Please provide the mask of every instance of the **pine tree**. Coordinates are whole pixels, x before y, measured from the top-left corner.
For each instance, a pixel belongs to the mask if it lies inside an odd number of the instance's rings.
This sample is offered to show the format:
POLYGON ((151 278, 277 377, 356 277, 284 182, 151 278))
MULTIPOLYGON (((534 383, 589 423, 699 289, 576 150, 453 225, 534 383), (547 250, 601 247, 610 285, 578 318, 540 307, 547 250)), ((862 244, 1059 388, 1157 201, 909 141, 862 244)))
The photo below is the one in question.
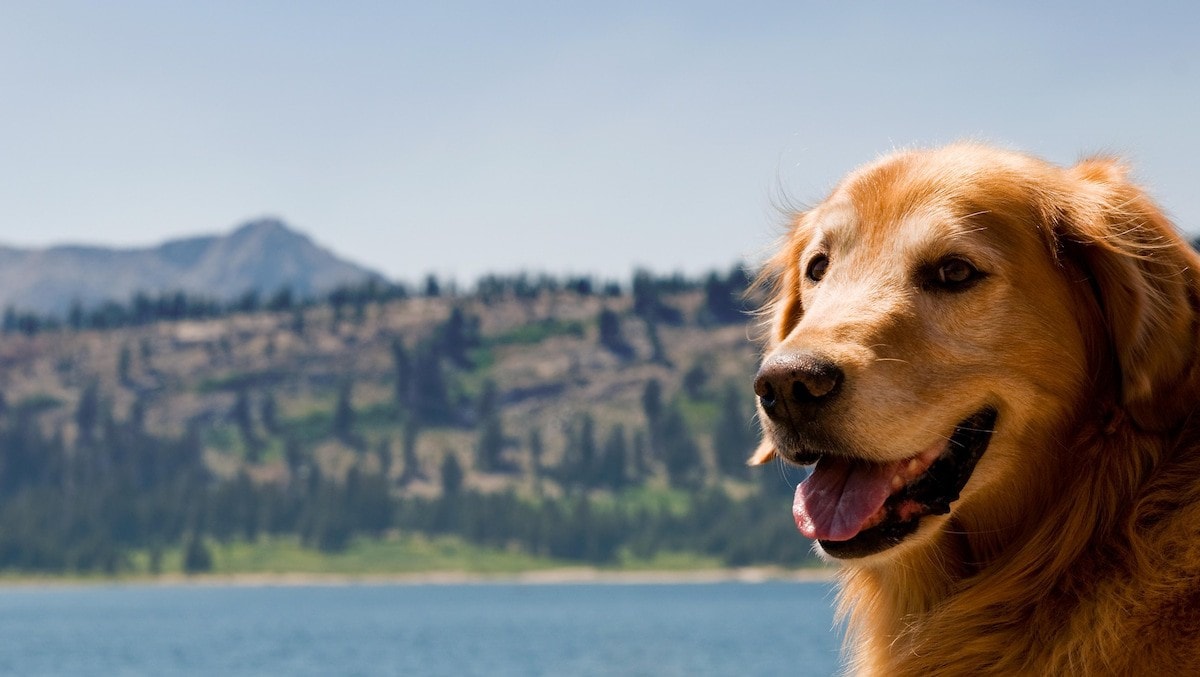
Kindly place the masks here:
POLYGON ((413 399, 413 368, 412 361, 402 339, 396 338, 391 345, 395 376, 395 400, 398 408, 402 411, 408 410, 413 399))
POLYGON ((274 312, 288 311, 292 309, 294 304, 294 295, 291 287, 285 285, 278 290, 267 302, 267 309, 274 312))
POLYGON ((100 416, 100 401, 97 383, 91 382, 84 388, 76 410, 75 419, 78 430, 80 441, 85 444, 90 444, 94 438, 95 428, 100 416))
POLYGON ((284 459, 288 467, 292 483, 304 479, 308 470, 306 459, 301 448, 300 442, 294 436, 288 435, 284 441, 284 459))
POLYGON ((77 331, 84 327, 84 312, 81 301, 76 297, 71 303, 68 313, 68 326, 77 331))
POLYGON ((484 472, 509 472, 516 468, 503 457, 507 443, 498 404, 498 394, 495 382, 488 379, 484 384, 479 400, 478 410, 477 467, 484 472))
POLYGON ((620 316, 609 308, 603 308, 598 317, 598 339, 600 344, 616 356, 622 359, 631 359, 634 355, 634 351, 622 334, 620 316))
POLYGON ((651 361, 669 368, 673 366, 658 332, 658 323, 656 320, 647 318, 645 321, 647 336, 651 345, 651 361))
POLYGON ((131 381, 130 376, 130 372, 132 360, 132 352, 130 348, 127 344, 123 344, 118 354, 117 367, 117 379, 123 385, 128 385, 131 381))
POLYGON ((376 455, 379 465, 380 471, 379 473, 382 478, 389 479, 393 460, 391 441, 388 437, 380 440, 376 448, 376 455))
POLYGON ((416 451, 418 438, 420 430, 419 425, 416 420, 411 418, 404 426, 402 442, 402 452, 403 468, 397 483, 402 486, 406 486, 414 481, 426 479, 426 475, 421 469, 416 451))
POLYGON ((435 343, 425 342, 416 352, 413 362, 413 383, 412 390, 415 398, 412 404, 412 414, 421 425, 434 425, 450 423, 456 419, 456 412, 450 403, 449 390, 441 361, 441 355, 435 343))
POLYGON ((184 545, 183 571, 188 574, 202 573, 211 571, 213 565, 211 553, 199 535, 192 533, 184 545))
POLYGON ((748 473, 745 461, 755 447, 756 435, 749 416, 744 407, 740 389, 732 383, 727 383, 723 392, 720 412, 713 431, 713 445, 719 471, 729 475, 744 478, 748 473))
POLYGON ((305 310, 303 305, 296 305, 292 311, 291 331, 298 337, 303 338, 306 332, 306 323, 305 310))
POLYGON ((641 400, 643 409, 649 428, 653 431, 657 426, 663 410, 662 397, 662 387, 660 382, 655 378, 651 378, 646 383, 643 389, 641 400))
POLYGON ((338 287, 331 292, 328 299, 332 309, 332 321, 331 330, 336 333, 342 321, 346 304, 348 300, 347 291, 345 287, 338 287))
POLYGON ((639 270, 635 272, 632 284, 632 291, 634 302, 633 312, 644 318, 653 318, 656 314, 659 303, 657 288, 650 273, 644 270, 639 270))
POLYGON ((352 446, 356 444, 353 431, 355 420, 355 413, 352 403, 352 381, 346 380, 342 385, 339 391, 332 422, 332 432, 334 436, 352 446))
POLYGON ((424 296, 428 298, 436 298, 441 296, 441 288, 438 278, 433 274, 428 274, 425 280, 424 289, 424 296))
POLYGON ((743 297, 749 285, 749 278, 742 266, 735 266, 724 279, 716 272, 710 273, 704 283, 705 301, 702 314, 706 321, 716 324, 739 323, 746 321, 746 304, 743 297))
POLYGON ((244 387, 237 391, 234 405, 230 415, 233 419, 242 438, 246 451, 247 462, 257 463, 261 444, 256 434, 254 424, 248 392, 244 387))
POLYGON ((582 476, 582 483, 588 485, 592 484, 597 458, 597 446, 595 436, 595 424, 591 413, 585 413, 581 417, 576 445, 578 460, 578 471, 582 476))
POLYGON ((441 467, 441 477, 443 492, 446 496, 457 496, 461 491, 464 479, 464 473, 455 453, 447 453, 444 458, 441 467))
POLYGON ((540 428, 535 426, 530 429, 528 437, 528 447, 531 473, 534 484, 534 490, 540 496, 543 491, 543 478, 544 470, 543 466, 544 450, 544 446, 540 428))
POLYGON ((586 488, 590 488, 598 485, 597 469, 599 458, 595 434, 595 420, 589 412, 583 412, 566 428, 567 445, 559 472, 562 482, 570 486, 586 488))
POLYGON ((643 482, 650 476, 650 467, 647 449, 646 437, 643 431, 637 430, 633 434, 631 446, 631 454, 632 458, 631 463, 633 480, 638 483, 643 482))
POLYGON ((682 384, 687 396, 695 400, 704 398, 709 378, 709 371, 706 363, 712 360, 709 357, 703 356, 696 360, 684 375, 682 384))
POLYGON ((128 424, 129 429, 139 436, 145 433, 145 403, 143 398, 138 396, 131 405, 129 413, 128 424))
POLYGON ((462 309, 456 306, 452 310, 449 317, 439 330, 439 340, 442 352, 445 356, 460 367, 469 368, 471 364, 469 350, 479 344, 478 327, 479 319, 465 314, 462 309))
POLYGON ((604 445, 600 463, 596 473, 597 481, 608 488, 618 490, 624 487, 627 483, 628 451, 625 430, 622 425, 616 424, 611 429, 604 445))
POLYGON ((676 487, 694 489, 703 484, 705 472, 699 446, 693 437, 681 412, 674 406, 666 411, 661 420, 659 442, 663 459, 671 484, 676 487))
POLYGON ((534 427, 530 429, 528 439, 528 445, 531 469, 535 476, 540 476, 543 466, 544 446, 540 428, 534 427))
POLYGON ((272 391, 268 390, 263 393, 260 408, 260 418, 263 426, 269 435, 275 435, 279 433, 278 407, 276 399, 272 391))

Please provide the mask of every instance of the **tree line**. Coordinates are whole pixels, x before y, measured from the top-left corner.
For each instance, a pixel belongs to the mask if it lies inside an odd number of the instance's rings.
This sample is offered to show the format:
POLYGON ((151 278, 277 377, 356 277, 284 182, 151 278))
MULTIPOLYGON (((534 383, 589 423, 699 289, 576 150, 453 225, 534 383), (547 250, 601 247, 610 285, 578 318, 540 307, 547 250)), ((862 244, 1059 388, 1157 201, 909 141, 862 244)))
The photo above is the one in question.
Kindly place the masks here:
MULTIPOLYGON (((134 553, 148 553, 151 571, 161 567, 164 550, 180 548, 186 571, 202 571, 212 566, 208 543, 293 535, 307 546, 334 553, 358 537, 377 537, 396 531, 455 536, 483 546, 511 548, 568 561, 608 564, 625 555, 648 558, 668 550, 715 556, 730 564, 795 564, 808 558, 806 542, 796 536, 785 506, 789 489, 770 468, 752 476, 742 462, 757 437, 749 394, 735 384, 715 381, 704 360, 675 366, 655 337, 656 327, 685 321, 670 297, 683 291, 704 293, 694 321, 715 325, 745 322, 743 294, 750 276, 737 268, 696 280, 638 272, 629 288, 631 313, 622 317, 602 305, 596 349, 635 360, 622 323, 643 322, 652 346, 648 359, 684 373, 677 393, 653 377, 642 385, 639 419, 606 423, 584 408, 562 423, 562 448, 548 449, 543 429, 509 430, 503 420, 506 392, 477 365, 481 351, 497 338, 483 335, 479 318, 456 302, 445 319, 416 342, 395 338, 390 345, 392 401, 380 412, 355 409, 351 377, 341 379, 328 416, 299 420, 282 417, 271 383, 249 378, 228 381, 234 399, 224 423, 236 431, 244 462, 232 476, 215 473, 203 457, 212 422, 193 420, 179 437, 147 431, 141 399, 118 421, 97 383, 85 386, 68 421, 42 416, 55 402, 0 403, 0 569, 36 572, 118 572, 132 568, 134 553), (446 450, 435 467, 424 467, 415 450, 423 436, 438 429, 469 433, 470 443, 446 450), (318 441, 335 439, 356 454, 349 471, 331 475, 314 456, 318 441), (530 472, 534 491, 478 490, 465 480, 469 474, 514 475, 530 472), (392 437, 368 443, 363 419, 382 416, 398 432, 398 454, 392 437), (268 454, 278 454, 286 473, 272 481, 257 480, 250 471, 268 454), (485 375, 479 388, 464 388, 464 375, 485 375), (711 441, 710 463, 701 463, 701 437, 711 441), (407 491, 416 484, 436 486, 434 494, 407 491), (675 496, 672 501, 643 500, 646 494, 675 496)), ((95 325, 82 310, 58 330, 100 329, 222 312, 285 312, 301 303, 282 294, 263 303, 248 297, 238 306, 214 310, 178 297, 137 300, 95 325)), ((580 295, 619 295, 622 290, 595 286, 589 280, 490 276, 481 281, 473 297, 485 305, 502 298, 525 298, 552 289, 580 295)), ((343 290, 325 301, 353 321, 361 305, 401 298, 410 291, 373 285, 343 290)), ((580 336, 580 328, 565 321, 539 325, 531 341, 558 333, 580 336)), ((462 298, 430 276, 421 294, 462 298)), ((126 347, 116 365, 124 384, 132 357, 126 347)))
MULTIPOLYGON (((193 428, 177 439, 150 435, 136 419, 117 421, 85 397, 74 416, 80 432, 74 445, 65 442, 62 430, 45 433, 34 412, 11 407, 0 416, 0 569, 30 572, 119 572, 130 569, 132 552, 150 552, 152 571, 165 548, 182 547, 187 571, 203 571, 212 565, 206 543, 256 539, 265 535, 298 537, 305 545, 331 553, 344 549, 355 536, 378 537, 392 530, 458 537, 481 546, 513 548, 566 561, 611 565, 623 552, 646 559, 660 552, 689 552, 717 557, 731 565, 759 563, 795 564, 808 558, 806 544, 796 536, 785 507, 789 489, 769 470, 752 479, 740 460, 753 435, 744 406, 717 420, 718 433, 735 440, 714 478, 697 471, 695 442, 676 406, 656 401, 654 381, 647 388, 645 404, 658 412, 648 429, 629 432, 619 423, 602 435, 588 413, 576 419, 561 464, 536 468, 539 481, 559 483, 566 491, 522 496, 513 491, 481 492, 464 486, 464 466, 470 464, 490 473, 510 471, 488 417, 477 420, 477 445, 447 453, 439 468, 421 469, 411 455, 403 456, 404 473, 388 473, 390 461, 356 463, 343 478, 327 475, 302 442, 288 438, 284 454, 288 471, 284 482, 256 482, 244 471, 222 480, 203 463, 200 429, 193 428), (653 477, 652 464, 664 466, 671 485, 682 490, 686 508, 624 501, 653 477), (441 486, 434 499, 396 491, 409 481, 423 476, 441 486), (748 497, 732 498, 719 477, 731 477, 753 488, 748 497)), ((364 450, 362 460, 392 458, 385 450, 364 450)), ((354 426, 335 415, 333 426, 354 426)), ((535 430, 529 444, 538 444, 535 430)))
MULTIPOLYGON (((273 312, 292 312, 318 306, 329 306, 338 320, 346 316, 361 317, 366 306, 420 296, 431 298, 451 297, 462 300, 476 299, 486 304, 507 298, 532 299, 546 293, 568 292, 583 296, 599 295, 617 297, 625 292, 616 281, 599 282, 590 276, 556 276, 518 273, 511 275, 488 274, 480 278, 469 293, 459 293, 456 283, 430 275, 418 286, 371 277, 362 283, 342 285, 316 297, 300 297, 288 286, 266 295, 256 290, 249 290, 234 299, 225 300, 185 291, 137 292, 126 302, 111 300, 88 306, 77 300, 72 302, 65 315, 7 306, 0 317, 0 332, 34 335, 44 331, 77 330, 100 330, 140 326, 161 322, 214 319, 240 313, 273 312)), ((745 308, 741 296, 748 284, 748 274, 742 266, 734 266, 725 275, 713 271, 700 280, 681 275, 657 276, 645 270, 635 271, 630 288, 640 315, 651 316, 663 315, 668 321, 679 316, 658 300, 663 295, 704 288, 710 318, 717 322, 737 322, 745 308)))

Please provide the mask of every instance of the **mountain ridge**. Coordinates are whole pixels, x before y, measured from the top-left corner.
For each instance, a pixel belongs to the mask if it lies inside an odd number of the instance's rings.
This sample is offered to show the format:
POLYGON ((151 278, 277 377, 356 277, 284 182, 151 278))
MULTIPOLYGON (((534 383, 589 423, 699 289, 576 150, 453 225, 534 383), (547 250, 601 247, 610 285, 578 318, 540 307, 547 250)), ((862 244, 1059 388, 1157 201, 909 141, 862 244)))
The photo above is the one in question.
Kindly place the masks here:
POLYGON ((81 244, 66 244, 34 249, 0 245, 0 307, 62 315, 76 302, 88 308, 108 301, 126 302, 136 293, 157 294, 179 291, 227 301, 251 291, 267 295, 286 287, 299 297, 321 294, 342 285, 385 279, 381 274, 340 257, 277 218, 266 217, 245 222, 226 234, 198 235, 169 240, 153 246, 124 248, 81 244))

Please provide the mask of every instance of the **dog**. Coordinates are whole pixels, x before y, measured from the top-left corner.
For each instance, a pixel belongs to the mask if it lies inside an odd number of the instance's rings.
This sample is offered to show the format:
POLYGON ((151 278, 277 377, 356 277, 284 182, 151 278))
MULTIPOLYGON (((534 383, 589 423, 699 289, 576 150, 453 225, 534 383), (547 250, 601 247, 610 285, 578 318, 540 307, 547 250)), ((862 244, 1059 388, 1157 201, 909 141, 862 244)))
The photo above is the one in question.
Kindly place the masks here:
POLYGON ((823 557, 840 563, 838 607, 845 624, 848 670, 862 675, 1063 675, 1200 674, 1200 440, 1198 348, 1200 313, 1200 259, 1118 160, 1098 156, 1064 168, 1030 156, 972 142, 895 153, 851 172, 821 203, 795 216, 780 249, 764 266, 765 353, 753 384, 764 440, 749 462, 783 461, 813 468, 796 490, 793 511, 797 527, 823 557))

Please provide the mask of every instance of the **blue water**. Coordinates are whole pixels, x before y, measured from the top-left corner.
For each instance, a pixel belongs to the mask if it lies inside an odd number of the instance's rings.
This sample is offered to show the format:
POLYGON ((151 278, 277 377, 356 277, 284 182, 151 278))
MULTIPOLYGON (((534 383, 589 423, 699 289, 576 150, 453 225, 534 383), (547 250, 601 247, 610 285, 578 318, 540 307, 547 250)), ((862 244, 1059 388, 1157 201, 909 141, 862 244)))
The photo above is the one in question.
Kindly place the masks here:
POLYGON ((776 582, 662 585, 605 584, 567 585, 370 585, 287 587, 123 586, 0 589, 0 673, 19 675, 426 675, 501 677, 511 675, 829 675, 837 672, 839 636, 832 624, 831 589, 827 584, 776 582))

